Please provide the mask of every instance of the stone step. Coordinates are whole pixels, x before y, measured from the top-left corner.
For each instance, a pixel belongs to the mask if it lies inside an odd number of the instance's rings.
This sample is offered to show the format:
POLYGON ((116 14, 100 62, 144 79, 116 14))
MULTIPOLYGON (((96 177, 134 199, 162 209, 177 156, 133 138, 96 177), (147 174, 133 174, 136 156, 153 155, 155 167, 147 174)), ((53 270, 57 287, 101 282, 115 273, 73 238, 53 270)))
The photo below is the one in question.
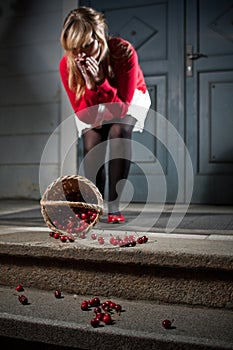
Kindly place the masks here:
MULTIPOLYGON (((233 255, 232 240, 211 239, 200 235, 192 235, 192 240, 185 235, 173 234, 146 233, 149 239, 147 243, 125 248, 114 247, 109 244, 100 245, 89 237, 83 240, 79 239, 73 243, 64 243, 49 236, 49 232, 47 228, 26 227, 18 229, 14 226, 11 232, 8 224, 7 234, 4 234, 4 226, 1 227, 0 248, 1 269, 0 280, 0 285, 13 287, 20 282, 27 287, 45 290, 60 289, 68 293, 99 295, 105 297, 112 296, 125 299, 152 301, 165 303, 233 309, 233 296, 233 255)), ((120 234, 120 230, 103 232, 107 241, 107 236, 120 234)), ((102 230, 94 229, 90 232, 103 235, 102 230)), ((144 232, 137 232, 139 236, 144 232)))
MULTIPOLYGON (((42 344, 40 348, 49 349, 49 343, 66 348, 87 349, 142 350, 164 349, 169 350, 183 349, 198 350, 220 350, 233 348, 233 334, 232 330, 233 314, 231 310, 166 304, 146 301, 129 300, 114 297, 110 299, 121 304, 123 311, 120 315, 114 313, 112 317, 114 322, 110 325, 101 324, 98 328, 93 328, 90 323, 94 314, 93 309, 82 311, 80 307, 81 301, 98 295, 80 295, 62 292, 62 298, 56 299, 52 290, 48 291, 26 287, 23 292, 18 292, 12 287, 0 286, 1 303, 0 308, 0 328, 1 344, 5 344, 9 337, 18 349, 17 340, 42 344), (171 329, 166 329, 161 325, 164 319, 174 320, 171 329), (22 305, 18 300, 18 295, 23 294, 28 297, 28 305, 22 305)), ((101 302, 106 301, 106 298, 100 298, 101 302)))

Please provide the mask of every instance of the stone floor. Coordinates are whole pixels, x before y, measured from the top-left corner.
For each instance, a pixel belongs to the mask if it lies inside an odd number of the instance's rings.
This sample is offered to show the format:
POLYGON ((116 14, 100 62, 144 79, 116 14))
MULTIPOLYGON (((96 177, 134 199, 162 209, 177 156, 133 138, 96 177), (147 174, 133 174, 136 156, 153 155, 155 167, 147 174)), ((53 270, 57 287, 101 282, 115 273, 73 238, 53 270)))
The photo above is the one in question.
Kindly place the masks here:
MULTIPOLYGON (((4 348, 11 344, 14 348, 32 346, 37 349, 35 341, 39 342, 38 349, 54 350, 53 346, 71 346, 78 350, 78 344, 84 349, 108 349, 131 350, 136 349, 197 350, 231 350, 233 345, 232 330, 232 300, 223 308, 210 308, 187 305, 157 303, 149 300, 145 301, 125 299, 121 300, 126 310, 118 322, 111 327, 103 327, 93 330, 89 324, 90 313, 81 313, 79 305, 84 296, 64 292, 64 298, 56 300, 50 290, 39 290, 32 285, 33 275, 24 275, 27 294, 30 298, 30 304, 25 307, 18 303, 15 290, 16 280, 11 283, 8 279, 16 277, 7 270, 6 277, 8 281, 0 286, 0 292, 4 301, 0 306, 1 337, 11 337, 0 340, 4 348), (166 317, 175 318, 174 328, 169 333, 161 327, 161 320, 166 317), (22 338, 19 342, 11 340, 16 337, 22 338), (26 339, 30 343, 22 343, 22 339, 26 339)), ((114 254, 121 259, 121 267, 137 257, 139 265, 144 262, 172 270, 175 264, 177 269, 190 268, 198 266, 197 270, 209 268, 212 272, 227 270, 227 275, 232 274, 233 238, 233 207, 192 205, 188 209, 181 204, 175 208, 171 205, 164 206, 151 205, 144 208, 142 204, 131 204, 123 209, 127 222, 122 225, 108 225, 105 214, 93 230, 99 234, 112 235, 130 232, 141 234, 147 232, 151 243, 132 251, 109 249, 97 249, 96 243, 89 240, 81 240, 79 245, 83 244, 85 249, 78 249, 78 259, 88 262, 95 253, 94 259, 104 261, 114 259, 114 254)), ((41 216, 39 201, 23 200, 0 200, 0 241, 2 257, 5 258, 5 267, 17 255, 20 261, 35 251, 41 258, 50 251, 52 258, 70 259, 76 252, 74 245, 64 245, 48 237, 49 230, 41 216)), ((213 278, 214 285, 204 289, 215 294, 221 299, 221 290, 217 288, 217 280, 213 278)), ((200 292, 203 298, 201 286, 205 287, 205 279, 211 275, 208 270, 200 281, 196 295, 200 292)), ((171 276, 168 276, 167 288, 171 290, 171 276)), ((20 271, 22 277, 21 266, 16 265, 20 271)), ((199 281, 195 274, 193 281, 199 281)), ((224 278, 221 274, 220 283, 224 278)))

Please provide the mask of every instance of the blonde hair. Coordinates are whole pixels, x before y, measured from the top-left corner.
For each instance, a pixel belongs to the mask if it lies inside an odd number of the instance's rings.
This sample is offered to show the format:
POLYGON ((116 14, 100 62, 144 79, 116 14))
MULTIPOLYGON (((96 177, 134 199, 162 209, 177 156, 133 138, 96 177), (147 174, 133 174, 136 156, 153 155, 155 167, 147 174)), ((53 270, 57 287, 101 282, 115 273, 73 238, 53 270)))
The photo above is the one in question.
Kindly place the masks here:
POLYGON ((85 83, 82 76, 80 72, 77 68, 72 51, 75 47, 76 48, 84 46, 90 40, 91 36, 98 40, 100 49, 100 54, 99 61, 102 61, 106 54, 108 49, 107 42, 107 26, 103 14, 91 8, 85 7, 81 7, 71 11, 66 18, 64 22, 60 38, 61 45, 66 52, 67 56, 67 61, 69 72, 68 80, 69 88, 72 90, 76 89, 76 97, 78 98, 84 93, 85 87, 85 83))
MULTIPOLYGON (((68 14, 64 22, 60 38, 61 45, 66 52, 68 69, 68 85, 71 90, 75 91, 77 100, 81 97, 85 90, 85 82, 80 71, 79 70, 74 59, 73 50, 76 48, 82 47, 93 37, 98 40, 100 51, 99 63, 105 59, 106 59, 106 69, 109 77, 113 77, 114 75, 111 68, 110 61, 110 57, 108 47, 108 29, 103 14, 91 8, 83 6, 73 10, 68 14)), ((111 54, 111 59, 120 59, 129 57, 132 53, 131 46, 128 42, 129 45, 124 45, 124 50, 115 55, 111 54)))

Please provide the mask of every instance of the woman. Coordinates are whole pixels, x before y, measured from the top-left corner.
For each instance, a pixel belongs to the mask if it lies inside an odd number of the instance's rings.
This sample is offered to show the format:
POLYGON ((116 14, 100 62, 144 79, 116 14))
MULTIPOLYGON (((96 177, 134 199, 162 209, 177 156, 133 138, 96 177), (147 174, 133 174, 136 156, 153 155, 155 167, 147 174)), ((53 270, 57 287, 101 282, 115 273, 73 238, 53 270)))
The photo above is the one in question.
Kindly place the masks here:
POLYGON ((103 14, 91 8, 81 7, 71 11, 65 19, 61 34, 61 44, 65 53, 60 62, 60 75, 71 104, 77 116, 76 120, 78 131, 82 134, 84 153, 84 166, 85 176, 94 182, 104 198, 106 176, 105 161, 107 142, 109 146, 108 179, 109 184, 108 199, 108 223, 123 223, 125 219, 119 209, 121 195, 124 187, 124 183, 128 176, 131 160, 131 147, 130 142, 132 135, 132 131, 142 131, 147 112, 150 106, 150 99, 142 72, 138 63, 137 53, 130 43, 123 39, 108 36, 106 23, 103 14))

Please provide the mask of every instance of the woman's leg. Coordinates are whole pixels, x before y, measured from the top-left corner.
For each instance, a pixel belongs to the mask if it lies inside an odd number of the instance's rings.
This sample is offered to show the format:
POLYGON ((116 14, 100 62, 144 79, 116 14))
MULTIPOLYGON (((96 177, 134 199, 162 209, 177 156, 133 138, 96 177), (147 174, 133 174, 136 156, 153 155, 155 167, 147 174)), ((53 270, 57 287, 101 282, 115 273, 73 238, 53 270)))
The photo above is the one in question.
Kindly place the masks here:
POLYGON ((91 129, 85 130, 82 136, 84 152, 84 157, 83 161, 84 169, 85 176, 96 185, 104 199, 105 185, 106 178, 105 169, 105 161, 107 138, 108 134, 104 127, 100 129, 91 129))
POLYGON ((124 117, 121 123, 113 123, 110 128, 109 133, 109 169, 108 167, 109 175, 109 189, 108 208, 108 212, 115 215, 119 214, 119 208, 120 200, 124 187, 125 181, 128 177, 130 167, 131 163, 131 143, 132 131, 136 121, 133 117, 128 115, 124 117))

